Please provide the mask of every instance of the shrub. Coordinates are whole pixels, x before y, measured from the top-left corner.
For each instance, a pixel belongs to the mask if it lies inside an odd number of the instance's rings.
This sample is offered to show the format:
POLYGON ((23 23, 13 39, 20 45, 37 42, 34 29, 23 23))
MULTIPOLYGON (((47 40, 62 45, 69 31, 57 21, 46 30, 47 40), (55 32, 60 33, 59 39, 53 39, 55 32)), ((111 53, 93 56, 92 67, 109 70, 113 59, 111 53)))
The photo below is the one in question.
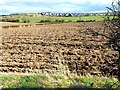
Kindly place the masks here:
POLYGON ((0 21, 7 21, 5 19, 1 19, 0 21))
POLYGON ((27 23, 31 22, 29 21, 31 20, 25 20, 22 22, 27 23))
POLYGON ((77 22, 80 22, 80 20, 77 20, 77 22))
POLYGON ((43 20, 39 21, 42 22, 46 22, 43 20))
POLYGON ((5 19, 5 21, 10 22, 19 22, 19 19, 5 19))
POLYGON ((56 20, 56 22, 64 22, 66 20, 56 20))
POLYGON ((77 20, 77 22, 84 22, 84 20, 77 20))
POLYGON ((70 22, 72 22, 72 20, 67 21, 70 22))
POLYGON ((85 22, 92 22, 92 20, 88 20, 85 22))
POLYGON ((28 25, 25 25, 25 27, 28 27, 28 25))
POLYGON ((59 22, 59 20, 55 20, 55 22, 59 22))
POLYGON ((9 28, 9 26, 2 26, 2 28, 9 28))
POLYGON ((14 26, 10 26, 8 27, 14 28, 19 27, 19 25, 12 25, 14 26))
POLYGON ((45 22, 51 22, 49 20, 45 20, 45 22))
POLYGON ((61 22, 65 22, 65 20, 61 20, 61 22))

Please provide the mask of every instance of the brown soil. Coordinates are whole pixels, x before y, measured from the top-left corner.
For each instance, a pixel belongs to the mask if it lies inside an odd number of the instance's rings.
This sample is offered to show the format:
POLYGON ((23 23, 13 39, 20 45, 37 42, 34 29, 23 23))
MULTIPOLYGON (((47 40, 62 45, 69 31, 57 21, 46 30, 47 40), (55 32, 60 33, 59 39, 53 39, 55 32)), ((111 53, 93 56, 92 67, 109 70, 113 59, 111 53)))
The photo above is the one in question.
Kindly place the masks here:
MULTIPOLYGON (((106 44, 108 40, 105 37, 101 36, 96 36, 92 34, 91 34, 89 30, 86 31, 85 27, 83 27, 83 23, 79 23, 71 23, 51 24, 46 24, 38 25, 34 23, 34 26, 32 23, 30 27, 5 28, 2 29, 2 48, 0 48, 2 52, 1 54, 0 52, 1 58, 1 62, 2 64, 0 70, 2 72, 21 72, 25 73, 26 71, 29 72, 36 72, 37 69, 54 70, 58 70, 59 64, 58 64, 61 59, 61 63, 65 64, 65 62, 68 66, 70 71, 73 72, 77 72, 78 74, 82 74, 86 73, 108 75, 106 76, 113 75, 117 75, 118 71, 117 65, 116 62, 118 58, 118 54, 112 48, 112 47, 107 44, 106 44)), ((96 29, 102 25, 102 22, 87 22, 86 25, 93 29, 96 29)), ((21 23, 3 23, 2 25, 4 26, 11 25, 24 25, 21 23)))
POLYGON ((36 23, 23 23, 11 22, 0 22, 0 23, 2 26, 6 26, 19 25, 27 25, 34 24, 38 24, 36 23))

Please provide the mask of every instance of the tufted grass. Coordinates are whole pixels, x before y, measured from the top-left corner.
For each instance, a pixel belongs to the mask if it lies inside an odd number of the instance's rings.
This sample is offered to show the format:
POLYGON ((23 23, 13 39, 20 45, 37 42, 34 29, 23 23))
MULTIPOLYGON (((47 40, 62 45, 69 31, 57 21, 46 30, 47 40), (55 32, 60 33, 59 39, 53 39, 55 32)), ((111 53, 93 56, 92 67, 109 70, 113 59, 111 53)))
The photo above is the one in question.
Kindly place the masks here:
POLYGON ((0 78, 1 84, 3 88, 39 88, 37 87, 44 88, 63 88, 76 87, 80 86, 84 87, 97 88, 117 88, 120 83, 116 78, 106 77, 102 77, 90 75, 89 74, 84 76, 77 76, 76 74, 72 74, 72 73, 68 75, 71 77, 69 77, 66 75, 62 76, 64 75, 55 75, 51 74, 47 75, 45 74, 26 75, 22 76, 17 74, 4 75, 1 77, 0 78))

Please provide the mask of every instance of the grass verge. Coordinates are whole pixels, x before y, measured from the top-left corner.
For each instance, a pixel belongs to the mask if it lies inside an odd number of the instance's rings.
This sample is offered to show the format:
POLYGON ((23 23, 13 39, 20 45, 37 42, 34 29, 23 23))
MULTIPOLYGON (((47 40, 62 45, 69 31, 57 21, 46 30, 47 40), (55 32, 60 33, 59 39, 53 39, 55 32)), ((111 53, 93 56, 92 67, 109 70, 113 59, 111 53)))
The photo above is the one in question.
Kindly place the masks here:
POLYGON ((55 76, 57 75, 48 75, 50 76, 44 75, 38 75, 26 76, 14 75, 11 75, 7 76, 2 76, 0 79, 2 82, 1 84, 3 88, 39 88, 37 87, 46 88, 62 88, 77 87, 83 87, 98 88, 117 88, 120 83, 120 82, 117 81, 117 79, 108 77, 103 77, 93 76, 89 75, 91 76, 80 76, 70 75, 72 76, 71 79, 68 77, 64 77, 59 75, 55 76), (74 81, 74 82, 72 81, 73 79, 74 81), (76 82, 76 86, 75 84, 76 82))

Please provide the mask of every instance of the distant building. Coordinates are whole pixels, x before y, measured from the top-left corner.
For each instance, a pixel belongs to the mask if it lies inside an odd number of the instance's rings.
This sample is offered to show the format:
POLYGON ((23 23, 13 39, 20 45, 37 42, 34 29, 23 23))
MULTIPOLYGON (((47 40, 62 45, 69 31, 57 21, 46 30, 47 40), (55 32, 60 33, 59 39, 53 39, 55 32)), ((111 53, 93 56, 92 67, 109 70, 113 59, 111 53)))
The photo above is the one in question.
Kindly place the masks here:
POLYGON ((46 16, 50 16, 63 17, 74 17, 87 16, 105 16, 109 15, 110 16, 114 16, 114 14, 98 13, 58 13, 46 12, 43 12, 39 13, 28 13, 18 14, 20 13, 10 14, 11 15, 22 15, 30 17, 37 17, 46 16))

